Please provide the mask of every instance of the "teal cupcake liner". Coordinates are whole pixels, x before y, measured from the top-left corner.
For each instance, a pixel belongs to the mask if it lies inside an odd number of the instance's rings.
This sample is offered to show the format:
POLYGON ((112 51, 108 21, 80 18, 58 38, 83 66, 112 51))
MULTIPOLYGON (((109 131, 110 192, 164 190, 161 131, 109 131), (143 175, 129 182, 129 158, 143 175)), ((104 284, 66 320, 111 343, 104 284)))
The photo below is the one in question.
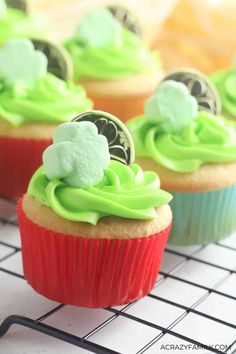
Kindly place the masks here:
POLYGON ((171 192, 173 196, 173 199, 170 204, 173 212, 173 226, 168 240, 169 244, 182 245, 186 245, 206 244, 215 242, 229 236, 232 232, 236 230, 236 185, 223 189, 206 192, 171 192))

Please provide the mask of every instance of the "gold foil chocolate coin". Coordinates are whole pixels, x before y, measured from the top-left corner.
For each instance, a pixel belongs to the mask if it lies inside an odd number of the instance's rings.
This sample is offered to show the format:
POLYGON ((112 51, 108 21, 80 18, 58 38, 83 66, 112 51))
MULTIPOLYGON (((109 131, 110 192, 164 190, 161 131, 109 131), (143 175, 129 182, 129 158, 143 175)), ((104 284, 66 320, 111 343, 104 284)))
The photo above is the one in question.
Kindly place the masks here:
POLYGON ((95 124, 98 130, 98 133, 103 135, 107 138, 109 149, 111 159, 116 160, 124 164, 128 165, 134 161, 135 156, 135 152, 133 140, 128 130, 124 124, 120 120, 114 116, 108 113, 102 111, 98 111, 94 110, 83 113, 74 118, 73 121, 78 122, 85 121, 89 121, 95 124))
POLYGON ((115 19, 123 25, 123 27, 135 33, 140 36, 141 34, 141 26, 138 18, 135 12, 131 8, 120 5, 115 4, 111 4, 107 6, 108 10, 111 12, 115 19))
POLYGON ((182 69, 168 74, 164 77, 163 81, 172 80, 183 83, 188 89, 191 95, 195 97, 198 103, 198 110, 207 111, 215 115, 220 114, 221 110, 221 102, 217 90, 214 86, 208 79, 207 77, 200 72, 190 69, 182 69))
POLYGON ((64 48, 49 41, 41 39, 31 39, 32 42, 36 50, 43 52, 46 56, 48 60, 48 72, 52 73, 53 74, 59 78, 66 81, 72 77, 73 72, 71 60, 69 56, 69 55, 64 48))
POLYGON ((27 2, 26 0, 5 0, 7 7, 17 9, 23 12, 27 12, 28 9, 27 2))

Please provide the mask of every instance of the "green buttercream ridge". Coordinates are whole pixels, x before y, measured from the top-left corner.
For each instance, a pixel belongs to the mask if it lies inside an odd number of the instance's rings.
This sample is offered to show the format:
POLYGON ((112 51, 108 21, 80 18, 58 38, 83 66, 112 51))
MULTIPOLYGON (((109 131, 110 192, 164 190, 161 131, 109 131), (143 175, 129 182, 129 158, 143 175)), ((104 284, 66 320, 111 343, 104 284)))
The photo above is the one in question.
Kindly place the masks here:
POLYGON ((182 173, 188 173, 196 171, 202 165, 208 163, 224 163, 236 161, 236 127, 220 117, 213 116, 206 112, 199 112, 196 119, 193 121, 178 134, 161 132, 157 124, 153 123, 144 116, 137 117, 128 122, 127 126, 131 133, 135 144, 136 156, 143 157, 149 157, 161 165, 171 170, 182 173))
POLYGON ((119 42, 110 43, 101 48, 92 47, 78 40, 76 36, 73 37, 65 43, 65 47, 69 52, 73 61, 75 77, 76 80, 85 78, 104 79, 116 79, 128 76, 132 74, 152 71, 160 67, 160 60, 158 52, 151 52, 139 38, 138 36, 131 32, 122 28, 121 34, 121 38, 119 42))
POLYGON ((236 69, 231 69, 233 70, 224 70, 213 73, 210 77, 212 81, 213 81, 217 88, 222 102, 222 106, 223 110, 225 113, 233 116, 236 117, 236 69))
POLYGON ((28 122, 49 122, 62 123, 70 120, 80 112, 90 109, 92 107, 92 103, 86 96, 85 90, 81 87, 76 85, 71 82, 66 82, 49 73, 48 73, 42 78, 38 79, 32 87, 29 86, 21 82, 18 82, 12 86, 8 86, 0 81, 0 119, 4 119, 14 126, 16 127, 28 122))
POLYGON ((18 38, 43 38, 45 35, 46 27, 44 22, 41 17, 35 16, 30 16, 16 9, 8 8, 5 13, 1 14, 0 19, 0 45, 2 45, 11 39, 18 38))
POLYGON ((40 167, 33 176, 29 184, 28 193, 36 198, 38 202, 53 209, 55 213, 68 220, 80 222, 86 222, 95 225, 103 216, 115 216, 124 218, 150 220, 155 217, 156 213, 155 208, 168 203, 172 198, 170 194, 160 189, 160 181, 157 175, 153 172, 143 172, 141 168, 136 164, 132 164, 128 166, 116 161, 111 161, 109 167, 105 170, 103 179, 98 185, 85 189, 72 187, 59 179, 52 179, 51 181, 47 178, 43 167, 40 167))

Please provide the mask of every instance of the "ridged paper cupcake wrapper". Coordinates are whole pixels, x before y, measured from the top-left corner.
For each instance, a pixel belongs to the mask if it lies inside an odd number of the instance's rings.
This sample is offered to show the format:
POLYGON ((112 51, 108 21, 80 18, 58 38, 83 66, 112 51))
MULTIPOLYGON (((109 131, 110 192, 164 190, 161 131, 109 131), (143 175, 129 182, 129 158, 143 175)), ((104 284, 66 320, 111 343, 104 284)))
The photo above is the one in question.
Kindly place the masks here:
POLYGON ((22 199, 18 204, 18 212, 20 232, 21 233, 24 274, 29 284, 39 293, 48 298, 62 303, 86 307, 94 307, 98 308, 125 304, 145 296, 153 287, 158 274, 164 250, 171 225, 163 231, 147 238, 125 239, 120 240, 112 239, 90 239, 57 233, 44 228, 32 222, 24 213, 22 207, 22 199))
POLYGON ((228 236, 236 230, 236 185, 232 186, 224 189, 206 192, 195 192, 191 193, 185 192, 171 192, 173 196, 173 199, 170 204, 173 212, 173 226, 169 238, 169 244, 183 245, 206 244, 215 242, 228 236))
POLYGON ((0 137, 0 196, 11 198, 15 198, 20 196, 26 192, 29 181, 35 171, 42 163, 42 154, 46 147, 51 144, 51 139, 44 139, 40 140, 19 138, 4 137, 0 137))

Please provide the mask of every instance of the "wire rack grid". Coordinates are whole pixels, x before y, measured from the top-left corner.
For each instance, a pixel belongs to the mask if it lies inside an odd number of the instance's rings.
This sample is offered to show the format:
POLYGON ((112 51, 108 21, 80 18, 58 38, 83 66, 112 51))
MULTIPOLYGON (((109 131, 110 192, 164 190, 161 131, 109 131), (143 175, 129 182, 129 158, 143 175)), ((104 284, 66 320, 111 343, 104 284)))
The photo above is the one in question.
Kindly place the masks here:
POLYGON ((138 354, 145 353, 149 354, 165 352, 170 353, 204 353, 231 354, 236 353, 236 234, 229 237, 222 242, 206 246, 186 247, 179 247, 167 246, 158 279, 156 285, 150 294, 144 298, 126 306, 102 309, 84 309, 56 303, 46 299, 35 293, 25 281, 22 270, 20 241, 15 208, 15 201, 0 198, 0 349, 0 353, 27 353, 32 354, 42 352, 35 347, 46 348, 43 352, 50 354, 59 353, 84 353, 88 352, 101 354, 110 353, 138 354), (44 334, 38 339, 31 336, 27 337, 27 328, 38 334, 44 334), (50 347, 47 342, 48 338, 55 338, 50 347), (22 331, 16 331, 17 326, 22 331))

